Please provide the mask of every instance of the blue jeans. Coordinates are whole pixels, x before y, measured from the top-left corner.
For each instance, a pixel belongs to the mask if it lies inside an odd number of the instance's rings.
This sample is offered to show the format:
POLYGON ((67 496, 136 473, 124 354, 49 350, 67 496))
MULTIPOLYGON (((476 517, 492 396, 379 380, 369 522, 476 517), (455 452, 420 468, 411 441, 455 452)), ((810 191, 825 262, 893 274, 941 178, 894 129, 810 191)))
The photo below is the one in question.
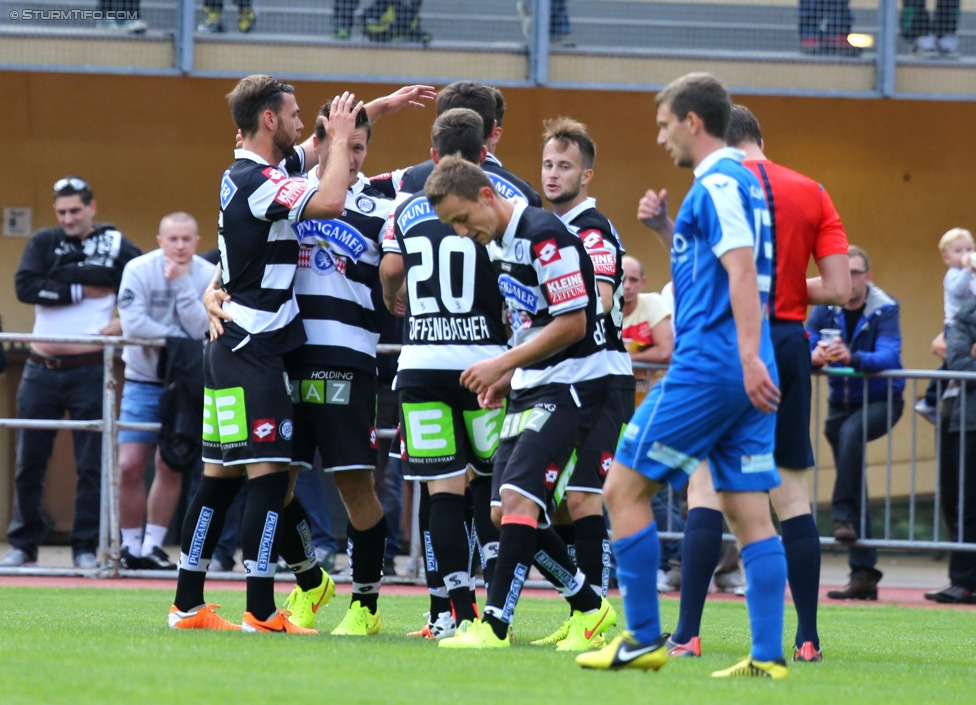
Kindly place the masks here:
POLYGON ((333 534, 327 496, 325 490, 323 473, 318 469, 299 471, 295 484, 294 493, 304 507, 310 523, 311 537, 313 546, 333 553, 337 551, 337 542, 333 534))
MULTIPOLYGON (((386 558, 395 558, 400 552, 403 476, 401 459, 397 456, 389 456, 389 450, 397 450, 396 439, 378 439, 378 453, 377 462, 374 472, 374 482, 378 498, 383 509, 387 525, 386 558)), ((378 388, 376 426, 377 430, 395 428, 399 421, 399 403, 397 393, 391 390, 388 384, 380 384, 378 388)))
MULTIPOLYGON (((866 482, 863 471, 864 451, 864 418, 862 405, 842 406, 830 403, 825 423, 825 435, 832 448, 836 469, 836 477, 832 500, 832 519, 836 521, 851 522, 860 535, 861 516, 863 510, 865 518, 864 539, 873 538, 869 508, 861 505, 862 482, 866 482)), ((871 441, 884 436, 888 432, 886 399, 867 403, 867 440, 871 441)), ((862 569, 874 569, 877 562, 877 553, 874 548, 849 548, 849 564, 853 572, 862 569)), ((900 419, 905 404, 901 397, 894 397, 892 411, 892 427, 900 419)))
MULTIPOLYGON (((67 410, 72 420, 100 419, 102 415, 103 381, 102 363, 69 369, 49 369, 28 359, 17 393, 17 418, 58 420, 67 410)), ((11 545, 22 550, 31 558, 36 558, 39 545, 47 538, 48 530, 40 514, 44 480, 56 436, 56 430, 21 429, 17 431, 15 485, 13 515, 8 530, 8 540, 11 545)), ((73 555, 96 552, 98 546, 100 518, 101 433, 89 431, 72 431, 77 478, 73 523, 70 538, 73 555)))
MULTIPOLYGON (((681 514, 680 499, 680 493, 675 491, 669 513, 668 506, 668 493, 670 489, 670 485, 665 485, 653 496, 651 504, 654 519, 659 532, 683 532, 685 527, 685 520, 681 514)), ((659 568, 667 572, 671 567, 670 560, 681 556, 681 540, 661 540, 659 568)))

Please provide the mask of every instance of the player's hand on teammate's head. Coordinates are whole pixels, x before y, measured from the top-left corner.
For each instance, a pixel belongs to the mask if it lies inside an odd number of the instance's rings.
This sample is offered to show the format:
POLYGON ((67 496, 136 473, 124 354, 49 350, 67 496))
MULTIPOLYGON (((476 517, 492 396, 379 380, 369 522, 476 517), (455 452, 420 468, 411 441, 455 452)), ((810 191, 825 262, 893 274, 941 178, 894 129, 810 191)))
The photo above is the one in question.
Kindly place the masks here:
POLYGON ((393 112, 405 107, 424 108, 425 104, 434 101, 436 97, 436 89, 432 86, 416 84, 403 87, 383 98, 383 113, 393 112))
POLYGON ((650 188, 639 201, 637 217, 646 227, 656 230, 661 230, 669 225, 667 195, 667 191, 663 188, 659 193, 650 188))
POLYGON ((330 138, 341 137, 349 137, 355 129, 356 119, 363 106, 361 101, 357 102, 354 94, 347 91, 340 96, 335 96, 331 104, 329 118, 325 124, 330 138))

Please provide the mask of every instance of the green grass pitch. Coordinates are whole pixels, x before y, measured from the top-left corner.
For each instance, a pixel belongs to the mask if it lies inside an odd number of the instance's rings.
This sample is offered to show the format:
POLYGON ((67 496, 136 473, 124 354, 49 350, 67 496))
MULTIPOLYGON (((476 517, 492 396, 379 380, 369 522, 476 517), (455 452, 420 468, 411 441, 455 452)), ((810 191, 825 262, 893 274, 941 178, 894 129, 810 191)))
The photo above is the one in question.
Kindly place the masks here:
MULTIPOLYGON (((172 631, 164 625, 173 592, 148 589, 51 588, 0 588, 0 704, 9 705, 48 703, 97 704, 292 703, 303 705, 406 703, 420 705, 500 703, 544 705, 650 703, 696 704, 767 703, 832 705, 836 703, 976 703, 976 611, 965 609, 930 609, 883 606, 822 605, 820 621, 825 660, 822 664, 794 664, 786 681, 710 679, 710 672, 730 665, 748 653, 749 639, 744 603, 718 600, 707 605, 703 627, 703 659, 673 659, 659 672, 587 672, 576 666, 571 655, 527 643, 552 631, 567 615, 564 601, 523 597, 516 613, 516 645, 504 652, 446 652, 433 643, 403 636, 423 624, 426 597, 381 596, 382 634, 368 638, 330 637, 327 632, 342 618, 349 596, 341 593, 319 616, 320 637, 172 631)), ((207 599, 223 604, 222 615, 236 621, 244 610, 244 593, 213 589, 207 599)), ((661 600, 665 628, 676 623, 677 600, 661 600)), ((795 627, 792 606, 786 606, 786 646, 795 627)), ((616 598, 619 621, 623 622, 622 606, 616 598)))

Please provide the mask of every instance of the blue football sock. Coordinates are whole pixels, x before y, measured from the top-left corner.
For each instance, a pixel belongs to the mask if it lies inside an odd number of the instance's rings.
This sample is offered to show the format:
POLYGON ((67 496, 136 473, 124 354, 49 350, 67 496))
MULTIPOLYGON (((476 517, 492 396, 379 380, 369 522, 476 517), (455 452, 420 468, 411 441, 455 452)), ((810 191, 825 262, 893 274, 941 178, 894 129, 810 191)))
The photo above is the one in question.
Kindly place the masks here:
POLYGON ((786 585, 786 561, 780 536, 773 536, 742 547, 741 554, 747 582, 746 600, 752 638, 752 658, 757 661, 768 661, 783 657, 784 594, 786 585))
POLYGON ((810 513, 781 522, 782 540, 786 556, 788 581, 797 615, 797 630, 794 644, 799 648, 806 641, 812 642, 815 648, 820 649, 817 620, 821 564, 821 546, 816 525, 810 513))
POLYGON ((624 598, 624 610, 628 629, 634 633, 634 639, 643 644, 650 644, 660 637, 661 632, 658 596, 656 588, 656 576, 660 552, 660 546, 656 524, 652 521, 646 528, 631 536, 613 541, 613 549, 617 562, 617 579, 624 598))
POLYGON ((685 525, 682 547, 680 599, 678 624, 672 636, 674 643, 684 644, 700 634, 701 619, 709 587, 721 553, 723 518, 721 511, 705 508, 695 508, 689 511, 685 525))

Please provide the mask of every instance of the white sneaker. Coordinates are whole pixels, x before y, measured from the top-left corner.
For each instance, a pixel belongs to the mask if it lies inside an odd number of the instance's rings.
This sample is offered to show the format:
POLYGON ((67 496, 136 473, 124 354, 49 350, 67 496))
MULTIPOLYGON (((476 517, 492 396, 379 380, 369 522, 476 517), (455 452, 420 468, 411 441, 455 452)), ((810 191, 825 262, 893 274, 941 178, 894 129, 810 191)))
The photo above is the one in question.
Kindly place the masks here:
POLYGON ((731 594, 741 596, 745 595, 746 583, 740 570, 736 570, 731 572, 718 574, 714 575, 713 579, 716 592, 731 594))
POLYGON ((11 548, 0 563, 0 567, 35 567, 37 564, 37 559, 30 559, 26 552, 18 548, 11 548))
POLYGON ((127 20, 118 22, 118 29, 123 32, 130 34, 144 34, 148 28, 148 24, 142 20, 127 20))
POLYGON ((958 47, 958 38, 956 34, 950 34, 938 38, 937 43, 940 54, 947 58, 957 58, 959 54, 958 47))
POLYGON ((937 423, 937 409, 926 401, 924 397, 920 397, 913 408, 919 414, 934 425, 937 423))
POLYGON ((912 42, 912 53, 920 56, 924 58, 932 58, 938 56, 939 52, 939 48, 934 35, 930 34, 919 37, 912 42))
POLYGON ((673 568, 666 572, 660 569, 657 572, 657 589, 659 593, 663 593, 676 592, 680 591, 681 575, 679 568, 673 568))

